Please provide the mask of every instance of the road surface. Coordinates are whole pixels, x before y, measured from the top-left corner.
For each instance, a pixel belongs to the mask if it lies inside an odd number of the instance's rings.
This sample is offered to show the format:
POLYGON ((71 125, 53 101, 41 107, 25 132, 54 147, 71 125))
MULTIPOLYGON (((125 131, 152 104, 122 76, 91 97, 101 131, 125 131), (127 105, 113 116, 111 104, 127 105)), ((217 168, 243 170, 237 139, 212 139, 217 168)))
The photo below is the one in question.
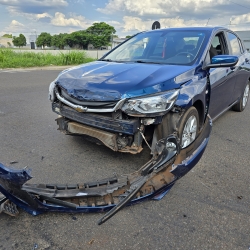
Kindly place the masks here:
MULTIPOLYGON (((15 218, 0 213, 0 250, 19 249, 109 249, 174 249, 206 249, 246 250, 250 249, 250 117, 250 102, 246 109, 243 113, 228 111, 214 123, 212 134, 207 148, 202 159, 195 168, 175 184, 169 193, 160 201, 149 201, 133 206, 125 208, 102 226, 98 226, 97 221, 103 214, 67 214, 49 213, 34 217, 21 210, 19 216, 15 218)), ((36 183, 74 183, 99 179, 105 177, 112 176, 114 172, 121 173, 128 173, 136 170, 149 159, 149 152, 145 145, 145 149, 139 156, 113 152, 104 146, 99 146, 84 140, 80 137, 65 136, 58 131, 55 120, 56 114, 52 113, 50 103, 47 98, 49 84, 58 74, 59 70, 27 70, 0 70, 0 160, 3 164, 17 168, 30 167, 34 178, 29 182, 36 183), (19 163, 9 164, 15 160, 19 163)))

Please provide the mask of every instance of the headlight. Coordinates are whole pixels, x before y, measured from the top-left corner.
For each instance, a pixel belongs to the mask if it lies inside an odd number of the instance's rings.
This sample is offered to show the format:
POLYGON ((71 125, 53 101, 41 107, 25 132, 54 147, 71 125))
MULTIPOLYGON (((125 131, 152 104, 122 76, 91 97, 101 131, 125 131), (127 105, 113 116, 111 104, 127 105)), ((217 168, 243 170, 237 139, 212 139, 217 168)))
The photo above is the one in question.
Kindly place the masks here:
POLYGON ((51 83, 49 87, 49 91, 48 98, 52 103, 55 99, 55 94, 54 90, 55 86, 55 81, 51 82, 51 83))
POLYGON ((134 116, 145 116, 160 115, 164 114, 172 107, 176 100, 179 92, 179 90, 175 90, 166 92, 162 93, 159 93, 156 95, 140 98, 133 98, 126 101, 122 108, 122 112, 123 111, 129 115, 134 116))

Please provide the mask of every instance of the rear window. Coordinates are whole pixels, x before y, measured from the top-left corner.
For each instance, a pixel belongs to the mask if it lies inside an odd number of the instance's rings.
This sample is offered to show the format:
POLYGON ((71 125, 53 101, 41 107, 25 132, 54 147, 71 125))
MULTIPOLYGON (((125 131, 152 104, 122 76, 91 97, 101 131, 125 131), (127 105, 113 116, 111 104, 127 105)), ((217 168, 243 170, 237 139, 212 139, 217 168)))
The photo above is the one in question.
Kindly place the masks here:
POLYGON ((228 39, 229 39, 232 50, 232 54, 237 56, 238 55, 242 54, 241 53, 241 49, 238 39, 233 33, 227 32, 228 39))

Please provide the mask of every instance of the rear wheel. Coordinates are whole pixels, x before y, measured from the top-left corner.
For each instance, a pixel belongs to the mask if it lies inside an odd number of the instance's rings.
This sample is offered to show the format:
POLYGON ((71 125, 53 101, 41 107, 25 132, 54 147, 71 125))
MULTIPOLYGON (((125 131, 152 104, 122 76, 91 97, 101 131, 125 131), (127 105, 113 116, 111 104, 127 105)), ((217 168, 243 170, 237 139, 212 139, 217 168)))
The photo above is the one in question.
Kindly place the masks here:
POLYGON ((245 88, 242 96, 239 102, 233 106, 233 110, 238 112, 242 112, 245 108, 246 107, 249 96, 250 83, 248 81, 248 83, 245 88))
POLYGON ((181 148, 185 148, 189 146, 196 138, 198 134, 199 122, 199 118, 198 111, 193 106, 186 111, 181 119, 179 127, 179 134, 181 141, 181 148))

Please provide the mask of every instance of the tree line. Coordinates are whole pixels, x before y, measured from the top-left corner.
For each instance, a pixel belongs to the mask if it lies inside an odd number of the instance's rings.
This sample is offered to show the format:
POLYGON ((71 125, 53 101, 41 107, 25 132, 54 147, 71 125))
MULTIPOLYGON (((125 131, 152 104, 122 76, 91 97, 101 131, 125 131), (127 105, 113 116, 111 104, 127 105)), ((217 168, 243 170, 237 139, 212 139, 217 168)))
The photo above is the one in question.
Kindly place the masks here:
POLYGON ((76 31, 69 34, 65 33, 61 33, 57 35, 51 35, 47 32, 43 32, 37 37, 36 44, 39 47, 45 47, 45 46, 49 47, 54 46, 60 49, 64 49, 65 46, 73 47, 77 47, 81 49, 87 49, 89 44, 92 44, 95 48, 99 48, 110 45, 111 40, 113 35, 116 31, 113 26, 108 25, 104 21, 99 23, 95 23, 91 26, 85 30, 76 31))
MULTIPOLYGON (((80 30, 69 34, 67 33, 63 33, 52 35, 46 32, 42 32, 37 38, 36 43, 37 47, 45 47, 45 46, 49 47, 54 46, 60 49, 64 49, 65 46, 68 46, 72 48, 75 47, 82 49, 87 49, 89 44, 92 44, 94 48, 100 48, 104 47, 109 46, 111 42, 113 37, 118 37, 114 35, 116 32, 115 27, 111 26, 104 22, 98 23, 93 23, 90 27, 85 30, 80 30)), ((22 33, 18 36, 13 36, 9 34, 5 34, 4 37, 12 38, 13 46, 21 47, 26 45, 26 38, 22 33)))

